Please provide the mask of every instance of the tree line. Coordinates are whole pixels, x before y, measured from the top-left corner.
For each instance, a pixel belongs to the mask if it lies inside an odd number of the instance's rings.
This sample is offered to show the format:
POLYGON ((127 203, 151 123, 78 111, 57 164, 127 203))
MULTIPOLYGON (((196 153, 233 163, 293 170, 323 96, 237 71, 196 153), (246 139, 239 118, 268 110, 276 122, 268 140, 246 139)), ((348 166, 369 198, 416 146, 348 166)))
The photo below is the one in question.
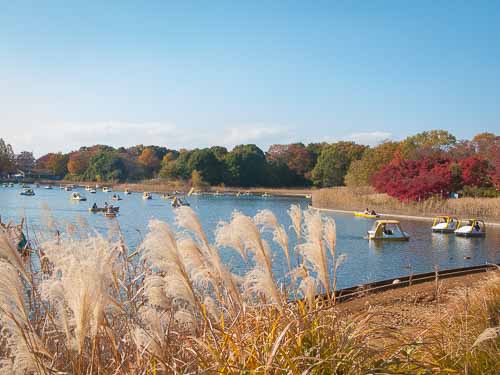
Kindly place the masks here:
POLYGON ((449 132, 442 130, 432 130, 413 135, 401 141, 385 141, 374 147, 343 141, 332 143, 311 143, 306 145, 299 143, 273 145, 265 152, 253 144, 239 145, 230 150, 220 146, 188 150, 175 150, 160 146, 149 146, 139 145, 127 148, 98 145, 87 147, 68 153, 48 153, 35 161, 32 154, 25 152, 15 155, 11 146, 0 140, 0 174, 22 169, 43 169, 60 178, 77 181, 113 182, 134 181, 155 178, 186 181, 190 180, 196 185, 291 187, 308 186, 327 187, 348 185, 352 187, 373 186, 376 190, 404 200, 424 199, 436 194, 447 195, 453 192, 468 194, 496 195, 500 186, 500 136, 490 133, 481 133, 469 140, 459 140, 449 132))

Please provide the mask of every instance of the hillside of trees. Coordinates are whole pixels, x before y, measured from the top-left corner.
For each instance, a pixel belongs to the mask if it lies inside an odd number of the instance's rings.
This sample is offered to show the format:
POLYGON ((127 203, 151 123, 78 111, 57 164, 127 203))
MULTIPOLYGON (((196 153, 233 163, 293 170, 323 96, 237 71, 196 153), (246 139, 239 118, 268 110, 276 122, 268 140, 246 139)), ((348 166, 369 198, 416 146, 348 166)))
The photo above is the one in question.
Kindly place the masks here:
POLYGON ((469 140, 459 140, 447 131, 433 130, 411 136, 401 141, 386 141, 372 148, 352 142, 341 141, 334 143, 312 143, 305 145, 301 143, 273 145, 265 152, 253 144, 239 145, 230 150, 220 146, 189 150, 175 150, 160 146, 147 146, 139 145, 127 148, 116 148, 104 145, 96 145, 68 153, 49 153, 35 160, 30 152, 14 153, 12 147, 0 139, 0 175, 35 169, 43 170, 59 178, 74 181, 119 182, 158 178, 168 180, 195 180, 197 184, 236 186, 296 187, 303 186, 329 187, 346 185, 351 187, 372 186, 376 191, 388 194, 401 200, 420 200, 436 195, 447 196, 454 191, 467 195, 496 196, 500 187, 500 136, 489 133, 481 133, 469 140))

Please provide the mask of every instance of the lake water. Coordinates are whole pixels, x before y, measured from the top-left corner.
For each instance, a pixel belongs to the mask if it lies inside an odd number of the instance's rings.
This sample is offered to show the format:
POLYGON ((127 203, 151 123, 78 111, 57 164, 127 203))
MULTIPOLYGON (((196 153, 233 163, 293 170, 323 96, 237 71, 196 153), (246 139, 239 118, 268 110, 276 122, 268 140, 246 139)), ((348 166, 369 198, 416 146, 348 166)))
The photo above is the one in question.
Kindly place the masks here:
MULTIPOLYGON (((485 238, 462 238, 447 234, 431 234, 429 221, 400 220, 404 230, 412 235, 410 242, 369 242, 364 237, 373 224, 373 220, 356 218, 349 214, 328 214, 333 216, 337 224, 337 253, 347 253, 348 258, 338 271, 338 287, 342 288, 368 282, 417 273, 434 271, 435 264, 441 269, 462 267, 500 262, 500 229, 489 227, 485 238)), ((120 206, 120 214, 116 219, 120 226, 128 246, 132 249, 138 244, 147 232, 148 221, 153 218, 163 220, 174 226, 174 210, 167 201, 154 194, 152 200, 146 201, 142 199, 142 194, 137 193, 127 196, 120 194, 124 200, 117 202, 111 202, 112 193, 89 194, 82 189, 76 189, 88 198, 88 202, 75 202, 70 200, 70 193, 58 188, 51 190, 35 188, 36 197, 19 196, 20 187, 6 188, 0 187, 0 214, 4 222, 10 219, 17 223, 23 215, 27 220, 31 234, 35 233, 43 227, 41 223, 48 207, 58 222, 66 222, 78 225, 84 219, 93 228, 102 233, 106 233, 112 220, 101 215, 89 213, 88 208, 95 202, 102 207, 105 201, 120 206)), ((198 214, 210 239, 213 240, 214 229, 220 221, 229 221, 234 209, 251 216, 263 209, 271 209, 288 231, 291 245, 295 246, 295 238, 287 212, 291 204, 297 204, 306 209, 310 201, 302 198, 270 197, 266 198, 255 196, 238 197, 230 196, 194 196, 189 198, 190 205, 198 214)), ((236 273, 244 273, 248 267, 233 251, 222 249, 222 257, 236 273)), ((277 277, 282 278, 286 263, 281 252, 274 246, 274 266, 277 277)), ((272 236, 267 234, 266 238, 271 240, 272 236)))

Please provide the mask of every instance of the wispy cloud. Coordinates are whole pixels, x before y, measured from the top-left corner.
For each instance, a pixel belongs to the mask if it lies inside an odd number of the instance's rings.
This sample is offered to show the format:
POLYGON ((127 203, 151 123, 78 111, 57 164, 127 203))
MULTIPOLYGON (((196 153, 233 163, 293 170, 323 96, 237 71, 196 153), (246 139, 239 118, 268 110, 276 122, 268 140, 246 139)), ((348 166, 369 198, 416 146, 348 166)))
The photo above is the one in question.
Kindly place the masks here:
MULTIPOLYGON (((227 147, 232 147, 239 144, 246 143, 255 143, 263 147, 268 146, 273 143, 283 143, 289 136, 289 130, 276 126, 266 126, 251 124, 247 124, 236 127, 232 127, 225 130, 219 139, 219 143, 227 147)), ((212 143, 217 143, 217 139, 212 139, 212 143)))
POLYGON ((116 147, 122 146, 127 147, 139 144, 148 145, 152 144, 165 146, 171 148, 185 148, 206 147, 214 145, 221 145, 230 148, 243 143, 254 143, 265 149, 271 144, 285 141, 289 132, 286 128, 274 125, 244 124, 225 128, 211 129, 200 129, 181 127, 173 123, 147 122, 142 123, 115 121, 103 121, 88 123, 60 123, 42 127, 27 129, 21 134, 15 131, 5 136, 9 142, 13 143, 16 151, 27 150, 34 151, 38 156, 44 153, 61 151, 66 152, 77 149, 84 145, 104 144, 116 147))
POLYGON ((352 133, 344 138, 346 140, 353 141, 357 143, 362 144, 373 146, 378 144, 385 140, 391 139, 393 138, 393 134, 389 132, 379 131, 375 131, 371 132, 362 132, 352 133))

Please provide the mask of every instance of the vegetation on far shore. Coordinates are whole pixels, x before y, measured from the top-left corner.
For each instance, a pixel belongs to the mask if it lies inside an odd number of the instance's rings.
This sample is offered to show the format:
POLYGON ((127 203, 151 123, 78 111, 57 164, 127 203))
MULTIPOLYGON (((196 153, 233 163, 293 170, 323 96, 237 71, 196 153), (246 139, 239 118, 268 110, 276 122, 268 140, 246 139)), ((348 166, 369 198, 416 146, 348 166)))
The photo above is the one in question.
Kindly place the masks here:
POLYGON ((438 196, 444 198, 455 192, 463 196, 486 197, 495 197, 499 195, 500 179, 500 136, 489 133, 478 134, 471 140, 458 140, 451 133, 441 130, 434 130, 410 136, 400 142, 386 141, 375 147, 370 147, 349 142, 273 145, 266 152, 251 144, 237 146, 231 150, 218 146, 203 149, 183 150, 174 150, 161 146, 139 146, 115 148, 103 145, 84 147, 66 154, 50 153, 35 160, 28 151, 15 155, 11 147, 0 139, 0 175, 21 170, 39 176, 44 173, 71 181, 87 181, 125 183, 152 179, 161 180, 169 184, 189 184, 201 187, 209 186, 266 187, 336 187, 346 185, 350 187, 372 187, 379 193, 385 193, 402 201, 419 201, 438 196))
POLYGON ((355 211, 359 211, 367 208, 372 209, 379 213, 386 214, 395 214, 430 217, 438 215, 449 215, 456 216, 460 218, 478 218, 494 222, 500 222, 500 197, 494 198, 469 197, 458 199, 444 199, 439 196, 432 197, 428 199, 420 201, 401 201, 382 193, 377 193, 371 188, 335 188, 315 190, 312 194, 312 206, 320 208, 355 211))
POLYGON ((83 223, 60 232, 60 224, 48 217, 46 231, 39 234, 39 243, 31 257, 22 259, 3 229, 0 236, 0 374, 50 374, 54 373, 89 374, 242 373, 365 374, 369 373, 416 374, 439 373, 462 374, 497 374, 500 366, 500 339, 498 333, 500 302, 499 274, 492 273, 489 280, 457 297, 456 308, 436 317, 435 324, 423 330, 418 337, 404 335, 374 322, 374 313, 369 310, 347 315, 337 309, 335 297, 336 273, 345 257, 337 252, 335 223, 332 218, 324 218, 316 211, 302 211, 294 205, 289 211, 298 245, 290 249, 287 232, 270 211, 264 210, 252 218, 235 211, 230 222, 219 225, 212 244, 193 211, 186 207, 176 210, 177 233, 164 222, 151 221, 150 231, 137 249, 127 249, 118 228, 111 225, 107 238, 97 235, 83 223), (286 260, 300 256, 301 263, 296 269, 289 264, 290 283, 285 285, 276 280, 272 272, 274 260, 268 244, 260 234, 269 230, 286 260), (220 248, 230 249, 248 263, 248 272, 237 276, 221 261, 220 248), (314 298, 319 292, 327 298, 314 298))

